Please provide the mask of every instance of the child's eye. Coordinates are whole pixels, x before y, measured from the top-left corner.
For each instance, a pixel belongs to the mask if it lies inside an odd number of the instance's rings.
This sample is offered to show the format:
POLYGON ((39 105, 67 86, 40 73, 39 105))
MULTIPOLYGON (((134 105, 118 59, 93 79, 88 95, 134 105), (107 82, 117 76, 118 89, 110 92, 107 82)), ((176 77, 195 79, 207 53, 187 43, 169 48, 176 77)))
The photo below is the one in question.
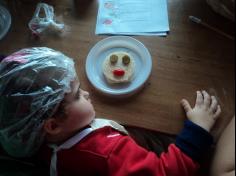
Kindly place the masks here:
POLYGON ((76 91, 75 99, 79 99, 80 97, 80 89, 78 89, 77 93, 76 91))

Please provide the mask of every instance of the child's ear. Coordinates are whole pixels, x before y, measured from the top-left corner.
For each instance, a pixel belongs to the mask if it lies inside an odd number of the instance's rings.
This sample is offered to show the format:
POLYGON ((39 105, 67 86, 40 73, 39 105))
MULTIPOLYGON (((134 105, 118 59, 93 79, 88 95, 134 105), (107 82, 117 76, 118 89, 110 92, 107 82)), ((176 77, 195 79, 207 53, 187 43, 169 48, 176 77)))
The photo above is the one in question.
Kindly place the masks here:
POLYGON ((51 135, 55 135, 60 133, 61 132, 61 128, 56 119, 54 118, 50 118, 48 119, 44 122, 44 126, 43 127, 46 133, 50 134, 51 135))

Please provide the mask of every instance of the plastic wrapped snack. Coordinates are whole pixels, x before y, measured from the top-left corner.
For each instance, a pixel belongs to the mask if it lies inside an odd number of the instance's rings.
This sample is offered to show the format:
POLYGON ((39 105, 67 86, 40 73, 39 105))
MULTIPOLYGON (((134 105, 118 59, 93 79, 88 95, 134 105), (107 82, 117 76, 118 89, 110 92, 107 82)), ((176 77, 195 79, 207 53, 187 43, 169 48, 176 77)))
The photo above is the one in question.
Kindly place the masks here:
POLYGON ((28 157, 33 155, 38 150, 42 143, 44 138, 44 134, 42 130, 42 126, 45 119, 50 118, 56 110, 63 98, 65 93, 71 91, 70 84, 76 77, 76 73, 73 60, 69 58, 60 52, 47 48, 30 48, 28 49, 24 49, 9 56, 2 60, 0 64, 0 144, 7 153, 15 157, 28 157))
POLYGON ((45 3, 39 3, 36 8, 35 12, 32 19, 31 20, 28 25, 33 34, 38 36, 43 33, 48 32, 59 34, 61 34, 64 32, 65 26, 64 24, 56 22, 54 16, 54 11, 53 7, 45 3), (45 15, 43 18, 41 15, 41 10, 44 16, 45 15))

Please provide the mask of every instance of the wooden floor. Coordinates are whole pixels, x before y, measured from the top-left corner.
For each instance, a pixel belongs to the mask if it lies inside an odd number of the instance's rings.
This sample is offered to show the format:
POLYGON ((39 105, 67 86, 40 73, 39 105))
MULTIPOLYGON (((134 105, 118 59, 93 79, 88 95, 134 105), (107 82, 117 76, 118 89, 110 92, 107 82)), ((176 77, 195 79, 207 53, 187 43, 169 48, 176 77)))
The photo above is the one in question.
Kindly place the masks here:
POLYGON ((188 98, 192 104, 195 102, 196 90, 206 90, 213 95, 217 96, 223 110, 222 115, 213 133, 217 136, 234 114, 235 98, 235 57, 234 42, 203 27, 192 23, 188 19, 189 14, 202 18, 209 24, 229 34, 234 35, 234 24, 215 13, 209 8, 204 0, 168 0, 168 7, 170 27, 170 33, 166 38, 158 37, 134 37, 144 43, 150 51, 153 59, 153 69, 152 74, 145 88, 137 95, 128 99, 119 101, 105 97, 95 91, 87 79, 85 73, 85 64, 87 55, 90 49, 99 41, 108 36, 97 36, 94 34, 95 30, 97 10, 97 4, 95 0, 66 0, 62 1, 50 0, 49 3, 54 5, 57 15, 62 16, 64 21, 70 28, 70 32, 62 39, 52 37, 42 38, 39 42, 32 39, 27 25, 32 15, 36 5, 31 3, 23 4, 18 2, 9 4, 13 18, 12 26, 10 31, 4 39, 0 41, 0 54, 9 54, 21 48, 36 46, 47 46, 63 52, 76 60, 77 70, 82 84, 82 88, 87 89, 90 93, 98 116, 114 119, 124 124, 142 127, 172 134, 176 134, 181 130, 185 116, 179 102, 183 97, 188 98))

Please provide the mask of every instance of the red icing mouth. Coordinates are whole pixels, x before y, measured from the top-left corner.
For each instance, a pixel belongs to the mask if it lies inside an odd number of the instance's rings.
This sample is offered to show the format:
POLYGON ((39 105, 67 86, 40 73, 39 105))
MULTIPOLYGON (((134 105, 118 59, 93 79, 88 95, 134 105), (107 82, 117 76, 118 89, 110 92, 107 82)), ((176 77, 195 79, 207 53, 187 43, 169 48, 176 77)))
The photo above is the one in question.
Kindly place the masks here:
POLYGON ((120 77, 125 75, 125 71, 122 69, 116 69, 114 70, 113 71, 113 75, 115 76, 119 76, 120 77))

